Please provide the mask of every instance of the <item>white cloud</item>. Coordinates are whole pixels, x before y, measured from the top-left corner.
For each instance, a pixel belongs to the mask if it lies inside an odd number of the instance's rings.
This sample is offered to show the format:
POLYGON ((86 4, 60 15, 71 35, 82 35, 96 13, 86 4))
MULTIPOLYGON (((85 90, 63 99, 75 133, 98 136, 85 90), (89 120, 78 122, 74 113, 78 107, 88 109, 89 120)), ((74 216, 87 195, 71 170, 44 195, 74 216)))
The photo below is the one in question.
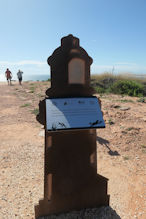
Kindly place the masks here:
POLYGON ((97 65, 93 64, 92 66, 91 64, 91 71, 94 75, 94 73, 99 73, 107 71, 110 72, 112 70, 113 66, 111 65, 97 65))
POLYGON ((45 62, 34 60, 22 60, 20 61, 14 62, 4 61, 0 61, 0 65, 15 66, 32 65, 35 65, 40 66, 47 65, 47 62, 45 62))
POLYGON ((114 66, 117 65, 121 65, 132 66, 136 66, 138 64, 134 63, 122 62, 117 62, 119 63, 115 63, 114 66))
POLYGON ((97 65, 93 64, 91 67, 92 73, 95 74, 95 73, 110 72, 118 73, 129 72, 139 74, 139 73, 142 74, 146 74, 146 66, 139 65, 135 63, 130 63, 122 62, 118 62, 120 63, 116 63, 112 65, 97 65))

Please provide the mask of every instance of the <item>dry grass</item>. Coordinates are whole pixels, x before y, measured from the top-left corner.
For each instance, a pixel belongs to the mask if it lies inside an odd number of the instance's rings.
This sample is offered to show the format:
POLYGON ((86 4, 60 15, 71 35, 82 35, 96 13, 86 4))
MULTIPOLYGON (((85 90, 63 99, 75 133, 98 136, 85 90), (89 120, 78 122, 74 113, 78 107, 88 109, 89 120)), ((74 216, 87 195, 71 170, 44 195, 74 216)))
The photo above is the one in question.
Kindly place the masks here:
POLYGON ((116 80, 114 81, 119 80, 134 80, 141 83, 146 83, 146 74, 144 75, 145 74, 141 75, 138 75, 130 73, 114 74, 107 72, 99 74, 95 74, 91 76, 91 80, 96 81, 104 81, 102 80, 110 78, 116 80))

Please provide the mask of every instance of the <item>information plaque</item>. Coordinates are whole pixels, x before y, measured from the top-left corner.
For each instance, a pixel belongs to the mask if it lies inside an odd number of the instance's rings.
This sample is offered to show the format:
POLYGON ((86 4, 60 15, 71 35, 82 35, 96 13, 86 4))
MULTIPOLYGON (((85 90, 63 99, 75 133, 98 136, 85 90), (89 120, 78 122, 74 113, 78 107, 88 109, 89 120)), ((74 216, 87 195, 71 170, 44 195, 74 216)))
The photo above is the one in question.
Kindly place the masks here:
POLYGON ((79 97, 75 98, 58 98, 46 99, 46 129, 49 131, 61 130, 72 129, 80 129, 101 128, 105 128, 105 125, 100 107, 98 100, 96 97, 79 97))

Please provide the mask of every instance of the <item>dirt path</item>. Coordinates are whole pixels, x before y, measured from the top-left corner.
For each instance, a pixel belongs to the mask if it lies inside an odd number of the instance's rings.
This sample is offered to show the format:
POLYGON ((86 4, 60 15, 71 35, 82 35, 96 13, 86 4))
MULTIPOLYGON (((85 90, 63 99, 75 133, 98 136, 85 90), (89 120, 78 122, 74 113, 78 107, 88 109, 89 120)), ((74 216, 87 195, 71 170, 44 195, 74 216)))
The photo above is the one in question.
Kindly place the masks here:
POLYGON ((37 203, 40 198, 43 194, 43 139, 39 136, 40 126, 35 120, 35 116, 26 109, 22 107, 24 103, 24 101, 28 101, 30 99, 21 100, 24 98, 17 97, 15 93, 15 87, 9 87, 3 84, 0 88, 0 143, 1 159, 1 163, 0 180, 1 178, 0 188, 1 192, 0 197, 0 219, 29 218, 34 218, 34 203, 37 203))
MULTIPOLYGON (((0 219, 19 219, 34 218, 34 206, 43 196, 43 160, 44 146, 43 130, 41 126, 35 119, 35 114, 37 111, 39 99, 43 99, 47 86, 46 82, 41 82, 31 83, 24 83, 22 87, 15 84, 12 87, 5 84, 0 84, 0 146, 1 156, 0 187, 1 191, 0 196, 0 219)), ((101 96, 102 103, 102 107, 104 114, 104 118, 106 121, 106 129, 98 130, 97 140, 98 150, 98 173, 110 179, 109 180, 110 205, 122 219, 131 219, 135 218, 142 219, 146 218, 145 207, 146 201, 145 197, 146 185, 145 169, 146 165, 145 157, 146 153, 146 104, 137 102, 136 98, 113 96, 101 96)))

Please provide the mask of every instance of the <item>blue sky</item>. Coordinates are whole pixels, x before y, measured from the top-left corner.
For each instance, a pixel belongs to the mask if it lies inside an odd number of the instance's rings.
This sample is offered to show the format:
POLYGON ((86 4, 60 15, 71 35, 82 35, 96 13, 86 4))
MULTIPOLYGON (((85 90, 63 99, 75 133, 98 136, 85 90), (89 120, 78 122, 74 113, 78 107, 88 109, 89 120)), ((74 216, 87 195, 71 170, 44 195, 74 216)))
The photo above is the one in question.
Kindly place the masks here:
POLYGON ((112 71, 113 65, 115 73, 124 72, 130 72, 142 74, 146 74, 146 0, 0 0, 0 74, 4 74, 7 66, 15 75, 19 68, 24 71, 24 74, 50 74, 50 69, 46 61, 55 49, 60 46, 60 39, 68 34, 72 34, 80 39, 80 44, 88 53, 93 59, 93 63, 91 67, 91 73, 100 73, 106 71, 112 71))

